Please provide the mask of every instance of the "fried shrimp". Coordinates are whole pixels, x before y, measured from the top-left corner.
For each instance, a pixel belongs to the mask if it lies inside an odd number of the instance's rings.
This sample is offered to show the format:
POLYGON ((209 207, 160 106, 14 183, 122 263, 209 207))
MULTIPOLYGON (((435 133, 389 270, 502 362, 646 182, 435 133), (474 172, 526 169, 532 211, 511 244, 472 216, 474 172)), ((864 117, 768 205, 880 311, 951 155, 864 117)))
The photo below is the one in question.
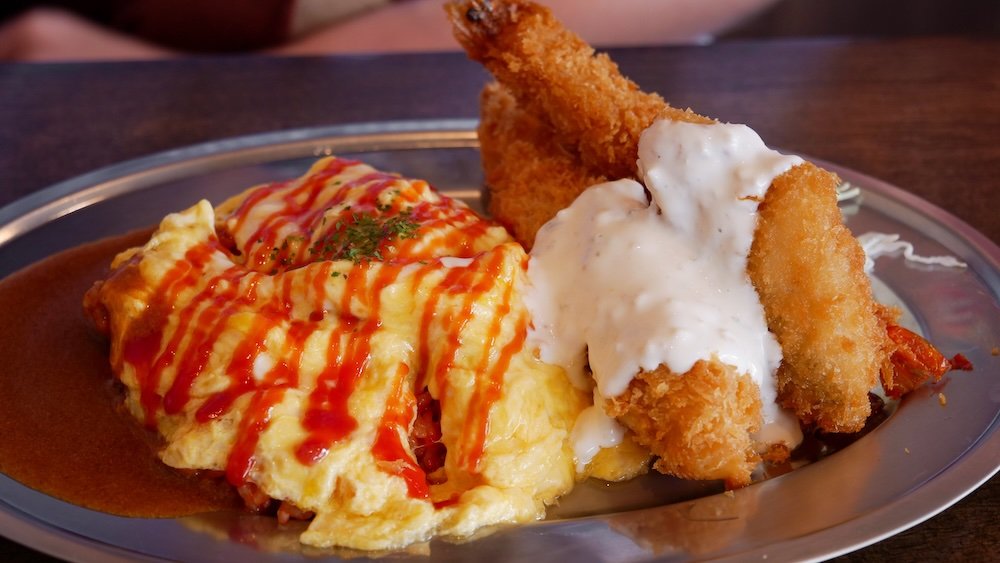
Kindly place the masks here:
POLYGON ((856 240, 842 222, 835 195, 836 177, 810 163, 805 163, 776 178, 758 209, 758 223, 748 260, 748 272, 764 307, 768 326, 781 345, 784 359, 777 373, 778 398, 783 406, 794 411, 803 422, 814 423, 827 432, 854 432, 861 429, 871 411, 867 392, 876 386, 880 367, 887 361, 889 344, 885 324, 871 295, 870 283, 863 270, 864 254, 856 240))
POLYGON ((605 54, 598 54, 576 34, 564 28, 546 8, 530 2, 474 0, 451 3, 446 6, 457 38, 472 59, 482 63, 514 96, 520 106, 537 116, 546 116, 567 149, 579 155, 583 165, 602 176, 617 178, 634 176, 637 145, 640 134, 658 117, 705 124, 714 121, 689 111, 672 108, 658 95, 642 92, 636 84, 621 75, 615 63, 605 54))
POLYGON ((752 445, 751 434, 759 429, 761 418, 761 403, 757 386, 749 377, 718 361, 700 361, 685 374, 676 374, 662 366, 651 372, 639 372, 623 394, 611 399, 604 409, 633 431, 638 441, 659 458, 653 465, 660 472, 688 479, 722 479, 731 487, 748 485, 753 468, 762 460, 752 445))
MULTIPOLYGON (((447 5, 456 36, 471 58, 482 63, 502 86, 489 86, 483 100, 481 136, 493 211, 501 222, 514 226, 516 238, 529 246, 539 223, 551 217, 590 185, 588 177, 638 177, 636 158, 640 134, 658 118, 710 125, 715 120, 669 106, 659 95, 641 92, 606 55, 598 54, 577 36, 561 26, 546 8, 522 0, 466 1, 447 5), (525 127, 502 123, 513 116, 536 127, 523 140, 535 147, 506 150, 525 127), (570 156, 582 172, 567 174, 570 156), (517 166, 526 171, 521 175, 510 172, 517 166)), ((804 420, 830 432, 858 431, 871 411, 866 393, 876 385, 880 367, 887 364, 891 346, 862 268, 862 250, 842 223, 835 196, 836 176, 806 162, 778 176, 760 204, 757 228, 748 261, 748 273, 763 306, 769 329, 774 333, 785 355, 778 374, 778 402, 804 420)), ((637 376, 626 392, 613 400, 614 414, 637 434, 638 441, 662 455, 675 450, 670 441, 691 439, 662 429, 675 427, 672 409, 652 406, 662 399, 645 377, 637 376)), ((743 446, 730 448, 727 455, 733 464, 740 456, 755 461, 743 446)), ((690 477, 694 476, 664 460, 659 469, 690 477)), ((691 375, 673 376, 673 385, 691 375)), ((707 461, 696 457, 682 464, 707 461)), ((745 433, 753 425, 741 425, 745 433)), ((728 423, 719 432, 730 431, 728 423)))
POLYGON ((604 181, 602 176, 589 174, 578 162, 575 156, 557 142, 550 126, 538 117, 520 108, 507 90, 497 84, 491 84, 484 89, 481 96, 482 117, 479 128, 482 160, 487 184, 492 186, 488 203, 489 213, 500 222, 529 250, 537 230, 553 216, 556 211, 569 205, 579 192, 566 186, 578 186, 579 190, 604 181), (536 206, 535 201, 544 201, 546 205, 536 206))

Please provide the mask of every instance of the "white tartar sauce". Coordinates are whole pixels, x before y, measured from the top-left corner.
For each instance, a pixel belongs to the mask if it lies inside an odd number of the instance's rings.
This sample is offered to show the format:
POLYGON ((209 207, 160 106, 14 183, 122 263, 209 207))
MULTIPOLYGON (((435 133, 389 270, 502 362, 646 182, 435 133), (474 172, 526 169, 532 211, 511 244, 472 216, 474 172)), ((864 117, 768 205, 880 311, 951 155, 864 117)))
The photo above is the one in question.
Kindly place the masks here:
MULTIPOLYGON (((528 267, 530 285, 525 299, 534 320, 528 343, 538 347, 542 360, 563 366, 579 385, 586 385, 583 369, 588 361, 596 384, 595 401, 623 393, 638 370, 653 370, 662 364, 675 373, 686 373, 699 360, 714 357, 748 375, 758 384, 763 405, 764 426, 754 439, 764 444, 785 443, 793 448, 802 439, 796 419, 775 403, 774 375, 782 359, 780 346, 767 328, 763 308, 745 270, 756 224, 756 209, 774 178, 803 160, 769 150, 752 128, 735 124, 697 124, 660 120, 643 132, 639 144, 638 165, 645 187, 634 180, 618 180, 590 187, 538 232, 528 267)), ((609 418, 585 410, 572 433, 578 465, 586 465, 599 448, 615 445, 623 433, 609 431, 609 418)))

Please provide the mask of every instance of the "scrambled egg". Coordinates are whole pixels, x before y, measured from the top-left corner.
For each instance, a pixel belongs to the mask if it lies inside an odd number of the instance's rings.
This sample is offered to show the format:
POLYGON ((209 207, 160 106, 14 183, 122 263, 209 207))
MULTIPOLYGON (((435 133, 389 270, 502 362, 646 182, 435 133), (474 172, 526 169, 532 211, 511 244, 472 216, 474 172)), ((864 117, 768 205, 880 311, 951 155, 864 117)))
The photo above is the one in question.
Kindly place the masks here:
POLYGON ((460 203, 440 196, 423 181, 402 179, 354 161, 326 157, 298 180, 255 187, 214 209, 207 201, 166 217, 147 244, 117 256, 110 277, 90 291, 85 304, 98 325, 110 334, 112 367, 127 389, 126 403, 133 415, 164 435, 163 461, 172 467, 221 471, 243 493, 263 495, 313 519, 299 539, 307 545, 389 550, 441 534, 465 537, 483 526, 532 520, 544 515, 545 506, 571 489, 577 477, 568 435, 578 413, 589 403, 586 391, 573 388, 562 369, 542 363, 523 344, 530 319, 520 297, 525 282, 527 254, 502 228, 482 219, 460 203))

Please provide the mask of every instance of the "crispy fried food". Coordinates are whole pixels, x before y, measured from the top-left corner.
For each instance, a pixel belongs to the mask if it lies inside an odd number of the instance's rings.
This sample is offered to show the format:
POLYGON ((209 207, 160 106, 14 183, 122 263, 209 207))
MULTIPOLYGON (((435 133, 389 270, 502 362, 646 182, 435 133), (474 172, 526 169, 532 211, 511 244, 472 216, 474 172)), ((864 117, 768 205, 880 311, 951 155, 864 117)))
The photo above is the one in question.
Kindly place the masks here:
POLYGON ((836 176, 806 162, 776 178, 758 209, 758 223, 748 260, 748 272, 764 307, 768 325, 781 345, 784 359, 777 373, 778 398, 782 405, 793 410, 803 422, 814 423, 827 432, 854 432, 861 429, 871 410, 867 394, 876 384, 880 367, 887 358, 887 341, 885 325, 871 296, 870 284, 863 270, 864 254, 858 243, 843 224, 836 202, 836 176))
MULTIPOLYGON (((486 171, 522 167, 543 172, 537 175, 490 174, 491 210, 515 230, 516 238, 529 246, 539 220, 554 216, 564 203, 588 187, 584 176, 635 177, 638 140, 642 131, 659 118, 711 124, 712 119, 671 107, 657 95, 644 93, 622 75, 606 55, 598 55, 577 36, 560 25, 547 9, 523 0, 464 1, 447 5, 456 36, 471 58, 483 63, 517 102, 514 109, 509 102, 484 104, 481 140, 489 149, 482 154, 486 171), (513 115, 551 126, 551 135, 564 152, 561 160, 552 158, 549 138, 536 132, 526 142, 544 141, 532 151, 519 147, 516 157, 495 148, 508 146, 521 127, 496 125, 513 115), (574 154, 585 173, 576 181, 563 172, 550 177, 548 169, 565 170, 565 153, 574 154)), ((786 354, 779 376, 779 402, 826 431, 847 432, 860 430, 870 410, 866 392, 876 384, 879 367, 887 362, 890 346, 863 270, 860 247, 842 224, 835 196, 836 176, 808 163, 791 169, 775 181, 762 203, 748 273, 759 293, 769 325, 786 354)), ((660 416, 671 416, 669 409, 641 408, 656 401, 640 376, 622 397, 656 417, 650 424, 625 415, 641 444, 659 444, 665 437, 652 428, 674 424, 660 416)), ((618 412, 630 412, 628 405, 618 404, 618 412)), ((503 96, 487 93, 487 99, 503 96)))
POLYGON ((589 174, 574 155, 558 144, 548 123, 518 107, 509 92, 497 84, 490 84, 481 93, 482 118, 479 128, 482 159, 487 184, 492 187, 488 204, 489 213, 500 222, 529 250, 538 229, 552 217, 557 210, 568 206, 579 193, 575 190, 565 188, 572 185, 582 188, 605 181, 602 176, 589 174), (545 205, 535 205, 542 200, 545 205))
MULTIPOLYGON (((670 372, 666 367, 636 377, 626 392, 608 405, 608 411, 635 432, 636 440, 660 457, 655 466, 661 472, 693 479, 724 479, 733 487, 749 484, 752 470, 760 461, 749 436, 760 427, 761 404, 756 386, 747 376, 738 376, 725 364, 712 360, 698 363, 690 372, 682 375, 670 372)), ((588 174, 576 157, 556 142, 552 129, 546 122, 519 107, 511 95, 499 84, 490 84, 481 95, 482 118, 479 130, 483 164, 491 195, 488 206, 490 213, 511 230, 515 237, 529 248, 538 229, 560 209, 568 206, 579 193, 565 186, 578 186, 580 191, 605 179, 588 174)))
POLYGON ((634 432, 638 440, 659 457, 654 466, 658 471, 683 478, 698 479, 724 479, 730 488, 749 484, 752 470, 761 460, 755 451, 749 434, 759 429, 761 418, 761 403, 758 388, 751 378, 720 362, 703 360, 698 362, 685 374, 679 375, 662 366, 651 372, 639 372, 624 393, 610 400, 605 409, 634 432))
POLYGON ((564 28, 545 7, 526 1, 465 0, 446 5, 456 37, 472 59, 482 63, 515 97, 519 105, 538 116, 545 116, 557 131, 559 140, 568 150, 579 155, 582 163, 594 173, 611 178, 634 177, 639 134, 658 117, 709 124, 712 120, 689 111, 672 108, 658 95, 642 92, 637 85, 621 75, 617 67, 606 54, 598 54, 576 34, 564 28))

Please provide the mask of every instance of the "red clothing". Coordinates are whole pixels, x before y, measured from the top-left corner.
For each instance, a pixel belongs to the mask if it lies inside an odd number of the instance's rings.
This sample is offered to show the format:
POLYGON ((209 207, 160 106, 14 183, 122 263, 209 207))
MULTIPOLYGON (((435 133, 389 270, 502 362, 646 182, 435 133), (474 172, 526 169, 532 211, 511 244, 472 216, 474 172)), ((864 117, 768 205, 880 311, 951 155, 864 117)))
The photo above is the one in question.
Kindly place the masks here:
POLYGON ((245 51, 275 46, 289 39, 291 13, 295 0, 133 0, 119 3, 119 8, 108 25, 129 34, 169 48, 183 51, 208 52, 245 51))

